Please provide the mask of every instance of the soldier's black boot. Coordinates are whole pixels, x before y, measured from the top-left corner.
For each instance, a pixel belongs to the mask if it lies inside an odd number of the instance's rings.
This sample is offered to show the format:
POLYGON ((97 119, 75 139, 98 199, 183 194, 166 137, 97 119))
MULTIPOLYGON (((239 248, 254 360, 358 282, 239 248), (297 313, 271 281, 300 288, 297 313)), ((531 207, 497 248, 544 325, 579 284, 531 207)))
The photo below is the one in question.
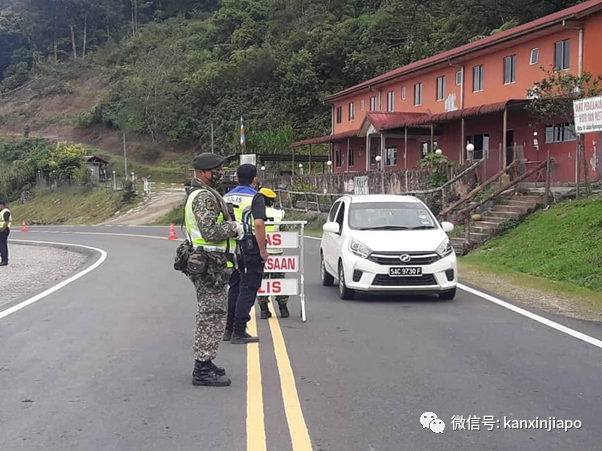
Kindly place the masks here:
POLYGON ((258 343, 260 338, 252 336, 246 332, 246 324, 238 325, 240 324, 235 324, 233 334, 231 340, 230 339, 231 344, 239 344, 258 343))
POLYGON ((224 368, 220 367, 219 367, 212 362, 212 367, 215 373, 219 376, 224 376, 226 375, 226 371, 224 368))
POLYGON ((226 327, 223 337, 223 341, 230 341, 232 337, 233 332, 232 328, 230 328, 226 327))
POLYGON ((290 315, 289 311, 286 304, 279 304, 279 306, 280 314, 281 318, 288 318, 290 315))
POLYGON ((261 311, 260 318, 263 319, 267 319, 272 317, 272 315, 268 307, 268 304, 266 303, 259 303, 261 311))
POLYGON ((195 361, 195 365, 192 377, 192 384, 196 386, 228 386, 231 384, 231 380, 223 375, 219 375, 215 372, 213 363, 210 361, 205 362, 195 361))

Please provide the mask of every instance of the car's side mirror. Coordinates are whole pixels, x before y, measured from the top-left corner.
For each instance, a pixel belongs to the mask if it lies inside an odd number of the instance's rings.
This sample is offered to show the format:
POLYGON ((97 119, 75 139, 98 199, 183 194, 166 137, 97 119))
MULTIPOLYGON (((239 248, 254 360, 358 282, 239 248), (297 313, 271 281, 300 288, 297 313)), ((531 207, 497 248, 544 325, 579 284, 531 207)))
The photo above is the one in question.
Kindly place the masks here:
POLYGON ((450 222, 442 222, 441 225, 444 232, 449 233, 453 231, 454 229, 454 224, 450 222))
POLYGON ((323 231, 328 233, 332 233, 339 234, 340 232, 340 227, 338 223, 334 222, 329 222, 323 225, 323 231))

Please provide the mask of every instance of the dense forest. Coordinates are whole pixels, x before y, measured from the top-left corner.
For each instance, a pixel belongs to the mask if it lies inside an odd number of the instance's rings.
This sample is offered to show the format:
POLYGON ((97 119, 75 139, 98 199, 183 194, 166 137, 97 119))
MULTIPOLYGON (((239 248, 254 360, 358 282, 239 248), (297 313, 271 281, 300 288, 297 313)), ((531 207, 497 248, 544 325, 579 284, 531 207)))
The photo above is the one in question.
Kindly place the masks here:
POLYGON ((567 7, 578 2, 562 0, 114 0, 0 0, 0 91, 7 93, 32 80, 57 72, 98 77, 107 87, 105 96, 77 121, 80 127, 99 125, 145 135, 160 141, 209 143, 211 123, 215 126, 216 148, 229 152, 236 148, 238 119, 243 115, 249 129, 248 144, 269 152, 279 149, 290 141, 330 131, 329 107, 322 102, 323 96, 397 67, 567 7))

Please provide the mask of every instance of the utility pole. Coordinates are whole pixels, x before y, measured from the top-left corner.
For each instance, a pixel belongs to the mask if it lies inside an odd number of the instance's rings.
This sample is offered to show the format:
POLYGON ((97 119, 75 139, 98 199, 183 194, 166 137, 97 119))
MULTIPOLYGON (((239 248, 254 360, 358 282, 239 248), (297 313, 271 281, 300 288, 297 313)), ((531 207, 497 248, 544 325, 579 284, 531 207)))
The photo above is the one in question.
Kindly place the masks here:
POLYGON ((124 157, 125 173, 125 177, 127 180, 128 176, 127 157, 126 140, 125 131, 123 134, 123 149, 124 157))

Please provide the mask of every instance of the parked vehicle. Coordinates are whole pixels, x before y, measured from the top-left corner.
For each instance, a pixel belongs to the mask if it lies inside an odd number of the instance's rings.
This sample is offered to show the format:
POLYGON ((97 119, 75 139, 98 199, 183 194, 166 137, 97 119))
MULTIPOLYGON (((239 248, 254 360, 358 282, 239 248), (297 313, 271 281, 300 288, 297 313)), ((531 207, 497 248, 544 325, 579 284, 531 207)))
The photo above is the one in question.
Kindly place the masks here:
POLYGON ((343 196, 336 201, 330 211, 321 242, 321 276, 323 286, 331 286, 337 278, 339 285, 339 294, 342 299, 352 299, 357 292, 420 294, 437 294, 441 298, 451 300, 455 297, 457 282, 457 267, 456 254, 447 235, 455 227, 447 221, 440 224, 427 206, 417 198, 410 196, 388 195, 362 195, 358 196, 343 196))

